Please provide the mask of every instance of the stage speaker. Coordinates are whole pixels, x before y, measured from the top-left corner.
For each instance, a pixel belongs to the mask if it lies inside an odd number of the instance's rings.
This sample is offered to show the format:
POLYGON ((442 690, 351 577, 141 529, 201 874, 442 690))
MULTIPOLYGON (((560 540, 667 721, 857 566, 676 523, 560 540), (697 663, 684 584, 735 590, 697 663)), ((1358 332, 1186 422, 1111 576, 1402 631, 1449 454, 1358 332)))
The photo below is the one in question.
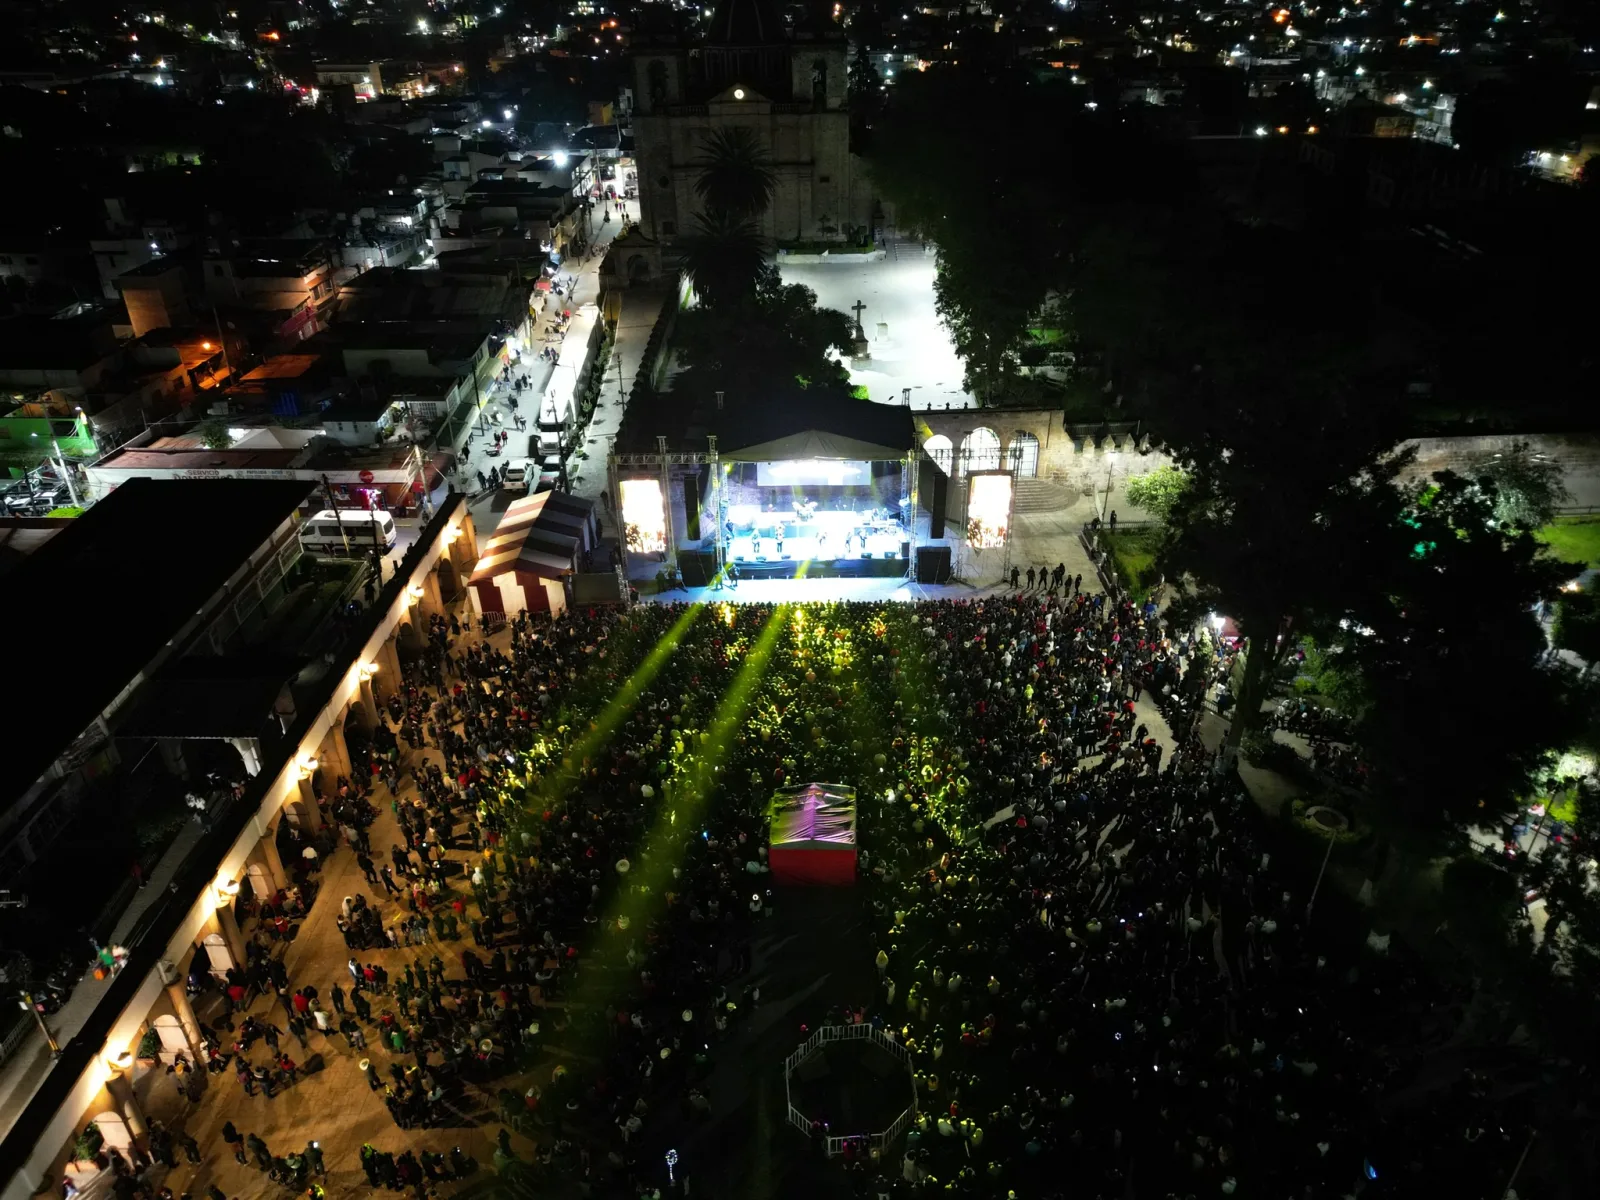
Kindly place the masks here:
POLYGON ((713 553, 701 551, 681 551, 678 557, 679 571, 686 587, 706 587, 715 575, 715 557, 713 553))
POLYGON ((908 561, 910 556, 910 544, 909 540, 902 540, 900 550, 900 559, 903 561, 908 561))
POLYGON ((919 497, 929 512, 931 521, 930 537, 936 539, 944 537, 949 478, 931 459, 924 458, 919 465, 919 497))
POLYGON ((698 541, 701 536, 700 479, 695 475, 686 475, 683 480, 684 498, 687 527, 686 538, 691 541, 698 541))
POLYGON ((869 560, 874 557, 873 552, 869 551, 863 551, 860 557, 864 560, 869 560))
POLYGON ((931 546, 917 548, 916 577, 918 583, 948 583, 951 577, 951 549, 946 546, 931 546))

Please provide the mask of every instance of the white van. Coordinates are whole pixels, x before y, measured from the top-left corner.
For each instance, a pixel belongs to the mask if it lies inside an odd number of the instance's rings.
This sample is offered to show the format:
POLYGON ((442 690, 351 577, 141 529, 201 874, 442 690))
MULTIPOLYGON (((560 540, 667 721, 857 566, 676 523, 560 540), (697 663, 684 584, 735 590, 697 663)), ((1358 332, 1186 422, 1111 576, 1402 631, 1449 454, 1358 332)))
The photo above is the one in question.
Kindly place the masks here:
POLYGON ((349 509, 340 511, 324 510, 303 521, 299 533, 301 545, 308 552, 328 554, 344 554, 347 542, 351 554, 364 554, 379 546, 385 551, 393 548, 397 541, 397 528, 389 511, 349 509))
POLYGON ((512 459, 507 465, 503 479, 502 489, 509 492, 524 492, 528 490, 529 484, 529 477, 532 465, 528 458, 512 459))

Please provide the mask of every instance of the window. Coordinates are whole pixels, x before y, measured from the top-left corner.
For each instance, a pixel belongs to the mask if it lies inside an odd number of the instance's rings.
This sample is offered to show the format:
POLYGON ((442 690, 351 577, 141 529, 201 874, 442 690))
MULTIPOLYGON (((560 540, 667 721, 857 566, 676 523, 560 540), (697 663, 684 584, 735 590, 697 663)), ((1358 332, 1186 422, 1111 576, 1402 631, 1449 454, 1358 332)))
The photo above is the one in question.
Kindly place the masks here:
POLYGON ((212 264, 212 273, 213 277, 222 277, 224 274, 224 267, 220 264, 212 264))
POLYGON ((675 222, 671 221, 663 221, 661 224, 661 231, 664 236, 675 236, 675 222))
POLYGON ((827 184, 831 182, 831 177, 827 175, 822 175, 818 177, 818 182, 822 184, 827 184))
POLYGON ((13 261, 11 256, 7 255, 0 255, 0 265, 11 265, 13 261))
POLYGON ((657 182, 659 188, 664 189, 670 188, 671 184, 671 179, 669 175, 663 174, 658 177, 657 182))

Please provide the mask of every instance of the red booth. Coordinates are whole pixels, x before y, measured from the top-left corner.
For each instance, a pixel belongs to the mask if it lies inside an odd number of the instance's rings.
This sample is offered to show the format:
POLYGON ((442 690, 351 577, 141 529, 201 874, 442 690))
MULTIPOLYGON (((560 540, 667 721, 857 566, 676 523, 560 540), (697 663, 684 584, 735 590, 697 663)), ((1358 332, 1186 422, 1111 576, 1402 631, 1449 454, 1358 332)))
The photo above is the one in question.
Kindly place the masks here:
POLYGON ((777 884, 847 886, 855 883, 857 864, 855 792, 852 788, 836 784, 815 783, 784 789, 776 794, 770 810, 768 863, 773 881, 777 884))

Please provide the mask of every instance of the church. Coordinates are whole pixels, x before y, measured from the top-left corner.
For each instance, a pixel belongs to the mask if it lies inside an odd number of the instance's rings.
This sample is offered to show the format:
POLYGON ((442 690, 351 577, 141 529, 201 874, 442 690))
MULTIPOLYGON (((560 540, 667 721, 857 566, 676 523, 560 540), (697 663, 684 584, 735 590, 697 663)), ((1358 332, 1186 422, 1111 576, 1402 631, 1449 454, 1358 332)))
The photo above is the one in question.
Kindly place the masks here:
POLYGON ((634 133, 643 232, 666 246, 691 232, 701 207, 694 186, 703 145, 713 130, 735 127, 752 129, 766 150, 777 182, 772 203, 764 218, 764 236, 776 243, 846 241, 854 230, 872 230, 875 205, 864 163, 850 153, 847 102, 848 49, 842 30, 824 13, 789 27, 774 0, 719 0, 702 42, 691 45, 678 38, 637 39, 634 60, 634 133))

